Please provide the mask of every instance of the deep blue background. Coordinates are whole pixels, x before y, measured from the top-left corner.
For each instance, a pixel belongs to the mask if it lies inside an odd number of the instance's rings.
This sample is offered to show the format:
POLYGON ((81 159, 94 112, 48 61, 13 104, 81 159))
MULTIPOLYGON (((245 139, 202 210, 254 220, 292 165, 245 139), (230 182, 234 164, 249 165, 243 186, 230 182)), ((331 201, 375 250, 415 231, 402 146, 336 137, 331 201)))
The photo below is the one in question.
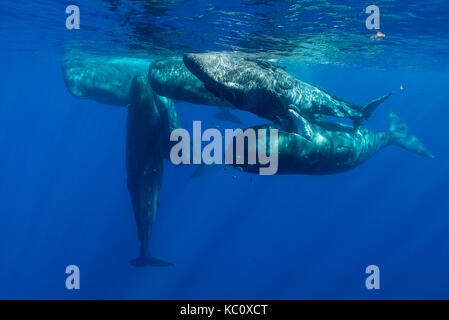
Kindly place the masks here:
MULTIPOLYGON (((0 281, 0 298, 79 298, 214 299, 249 299, 354 298, 358 299, 401 298, 449 298, 449 209, 449 147, 447 132, 449 91, 447 65, 418 68, 393 67, 379 69, 357 66, 310 65, 291 63, 288 70, 299 77, 361 105, 392 90, 396 94, 379 108, 367 126, 379 130, 386 130, 388 112, 395 111, 437 157, 431 161, 395 147, 386 148, 368 162, 347 173, 328 176, 251 176, 234 170, 224 171, 197 179, 189 179, 194 167, 176 168, 166 162, 159 214, 154 230, 153 250, 156 255, 175 263, 175 267, 135 269, 127 262, 138 255, 138 242, 126 184, 125 159, 125 135, 126 109, 73 98, 64 87, 61 71, 62 54, 59 50, 46 49, 37 51, 1 51, 0 56, 0 281), (74 263, 81 268, 81 291, 65 290, 65 267, 74 263), (365 267, 371 264, 379 265, 381 272, 381 291, 365 290, 365 267)), ((180 103, 177 107, 182 116, 184 126, 190 127, 193 120, 203 120, 203 125, 229 126, 212 118, 217 109, 180 103)), ((254 117, 238 113, 243 120, 253 121, 254 117)))

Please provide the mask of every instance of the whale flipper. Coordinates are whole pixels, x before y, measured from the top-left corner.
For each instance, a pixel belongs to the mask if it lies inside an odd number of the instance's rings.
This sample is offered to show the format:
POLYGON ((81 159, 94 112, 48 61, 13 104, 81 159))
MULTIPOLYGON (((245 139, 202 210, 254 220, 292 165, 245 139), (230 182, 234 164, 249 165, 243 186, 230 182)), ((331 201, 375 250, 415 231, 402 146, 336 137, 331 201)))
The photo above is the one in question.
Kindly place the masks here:
POLYGON ((396 114, 390 113, 389 119, 390 121, 389 127, 391 143, 399 146, 407 150, 428 158, 434 158, 434 156, 422 143, 419 139, 413 136, 409 135, 408 130, 408 126, 402 122, 396 114))
POLYGON ((362 114, 362 116, 363 117, 354 119, 354 127, 356 128, 360 126, 364 120, 368 120, 377 107, 386 100, 393 94, 391 93, 374 100, 367 104, 361 107, 360 110, 362 114))
POLYGON ((306 139, 306 140, 311 141, 312 137, 312 129, 308 121, 297 112, 296 111, 292 109, 288 109, 290 124, 292 132, 300 135, 306 139))

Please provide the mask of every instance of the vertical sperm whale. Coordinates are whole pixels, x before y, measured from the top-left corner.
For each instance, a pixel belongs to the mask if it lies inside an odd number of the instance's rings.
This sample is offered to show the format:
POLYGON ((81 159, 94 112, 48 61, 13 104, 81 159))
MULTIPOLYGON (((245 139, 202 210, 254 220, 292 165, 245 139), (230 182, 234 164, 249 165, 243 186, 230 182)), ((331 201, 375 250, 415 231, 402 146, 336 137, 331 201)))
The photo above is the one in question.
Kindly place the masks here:
POLYGON ((158 207, 158 201, 163 171, 164 140, 167 128, 168 118, 164 114, 166 110, 159 110, 158 105, 164 109, 162 105, 157 102, 145 76, 138 76, 133 79, 130 91, 130 103, 128 107, 126 142, 126 156, 127 186, 130 194, 138 232, 138 237, 141 243, 140 256, 136 259, 131 261, 132 265, 139 267, 148 266, 170 266, 170 263, 156 258, 151 255, 149 246, 152 230, 158 207))

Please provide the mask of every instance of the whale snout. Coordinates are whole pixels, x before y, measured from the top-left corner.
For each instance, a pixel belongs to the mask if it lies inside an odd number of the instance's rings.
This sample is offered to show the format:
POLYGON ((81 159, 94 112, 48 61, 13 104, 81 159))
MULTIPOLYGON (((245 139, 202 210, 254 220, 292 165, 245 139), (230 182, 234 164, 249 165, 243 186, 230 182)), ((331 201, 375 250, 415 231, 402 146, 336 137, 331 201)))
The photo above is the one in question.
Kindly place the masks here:
POLYGON ((195 54, 189 53, 183 55, 183 61, 185 65, 193 74, 197 74, 197 72, 202 68, 200 67, 204 65, 204 60, 206 59, 199 54, 195 54))
POLYGON ((200 79, 200 80, 205 81, 213 80, 217 81, 219 76, 228 65, 226 58, 222 55, 215 53, 188 53, 183 55, 183 61, 188 70, 200 79))

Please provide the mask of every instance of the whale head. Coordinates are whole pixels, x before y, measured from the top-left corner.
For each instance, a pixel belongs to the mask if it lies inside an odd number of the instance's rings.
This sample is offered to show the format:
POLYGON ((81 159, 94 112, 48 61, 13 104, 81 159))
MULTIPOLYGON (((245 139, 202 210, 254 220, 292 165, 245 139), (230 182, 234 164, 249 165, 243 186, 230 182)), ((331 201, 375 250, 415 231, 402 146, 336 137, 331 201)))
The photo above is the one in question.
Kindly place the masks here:
POLYGON ((217 97, 225 99, 235 106, 240 107, 246 104, 248 99, 248 87, 241 81, 244 61, 245 60, 233 53, 203 53, 199 54, 184 54, 183 59, 185 65, 197 78, 201 80, 206 88, 217 97))
POLYGON ((188 53, 183 55, 183 61, 186 67, 195 75, 202 81, 210 80, 217 81, 219 80, 219 74, 222 69, 229 63, 229 61, 224 65, 226 56, 222 54, 212 53, 204 53, 198 54, 188 53))
POLYGON ((283 99, 283 90, 288 90, 285 85, 281 91, 276 87, 279 81, 289 76, 285 71, 269 62, 262 60, 258 57, 236 52, 212 52, 208 53, 203 53, 185 54, 183 57, 184 64, 196 77, 202 81, 207 90, 208 90, 216 96, 227 101, 237 108, 243 110, 253 113, 263 118, 273 121, 279 117, 284 117, 286 108, 283 99))

